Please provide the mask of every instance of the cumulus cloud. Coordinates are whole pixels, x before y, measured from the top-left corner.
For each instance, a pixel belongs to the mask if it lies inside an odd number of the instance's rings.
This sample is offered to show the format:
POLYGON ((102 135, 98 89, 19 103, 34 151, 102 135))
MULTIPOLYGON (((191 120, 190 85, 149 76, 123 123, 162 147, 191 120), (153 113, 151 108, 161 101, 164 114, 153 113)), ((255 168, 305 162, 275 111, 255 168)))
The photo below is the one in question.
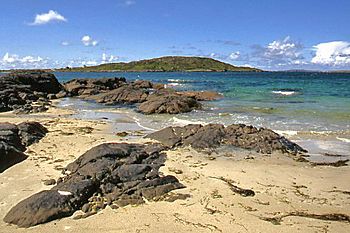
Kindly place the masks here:
POLYGON ((40 57, 40 56, 35 57, 33 56, 24 56, 22 57, 16 54, 13 54, 7 53, 1 58, 0 63, 1 69, 19 69, 38 68, 42 68, 46 67, 48 63, 48 59, 40 57))
POLYGON ((60 14, 56 11, 51 10, 47 13, 39 14, 37 14, 34 20, 35 21, 29 24, 32 25, 41 25, 46 24, 52 22, 67 22, 67 20, 64 16, 60 14))
POLYGON ((93 39, 91 36, 87 35, 86 35, 82 37, 81 41, 84 45, 85 46, 94 46, 98 45, 98 41, 93 39))
POLYGON ((82 60, 81 65, 87 66, 91 66, 98 65, 98 62, 93 60, 89 60, 91 61, 83 61, 82 60))
POLYGON ((102 64, 114 62, 118 60, 119 58, 119 57, 112 55, 108 55, 104 53, 102 55, 102 60, 101 62, 102 64))
POLYGON ((227 55, 219 53, 213 52, 207 55, 204 55, 204 57, 209 57, 215 59, 221 60, 225 60, 227 57, 227 55))
POLYGON ((268 66, 281 66, 295 64, 302 63, 304 58, 302 52, 304 46, 300 43, 292 41, 288 35, 285 39, 281 40, 276 40, 272 42, 265 46, 257 45, 253 46, 253 52, 252 56, 256 59, 256 61, 259 65, 268 66))
POLYGON ((109 55, 103 52, 100 58, 82 58, 80 57, 61 64, 61 67, 66 67, 66 66, 70 67, 87 66, 94 66, 102 64, 110 63, 115 62, 120 59, 118 58, 120 57, 113 55, 109 55))
POLYGON ((231 53, 228 58, 231 60, 236 60, 240 58, 241 57, 241 53, 238 51, 231 53))
POLYGON ((316 55, 312 58, 311 62, 314 64, 322 65, 335 66, 341 66, 350 65, 350 42, 342 41, 335 41, 331 42, 321 43, 312 47, 316 50, 316 55))

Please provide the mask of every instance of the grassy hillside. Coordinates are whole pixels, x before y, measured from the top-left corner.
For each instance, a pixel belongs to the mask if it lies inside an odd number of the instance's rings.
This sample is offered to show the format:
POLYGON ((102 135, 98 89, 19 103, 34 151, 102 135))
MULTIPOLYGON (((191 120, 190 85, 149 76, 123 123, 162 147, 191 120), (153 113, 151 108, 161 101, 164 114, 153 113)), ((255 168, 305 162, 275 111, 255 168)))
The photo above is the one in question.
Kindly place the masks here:
POLYGON ((140 71, 159 72, 163 72, 186 71, 190 72, 203 71, 216 71, 220 72, 229 71, 249 71, 258 72, 262 70, 246 67, 238 67, 209 58, 197 57, 187 57, 173 56, 169 56, 165 57, 151 59, 147 60, 135 61, 127 63, 119 62, 121 63, 112 63, 95 66, 71 68, 60 69, 60 71, 133 71, 135 72, 140 71))

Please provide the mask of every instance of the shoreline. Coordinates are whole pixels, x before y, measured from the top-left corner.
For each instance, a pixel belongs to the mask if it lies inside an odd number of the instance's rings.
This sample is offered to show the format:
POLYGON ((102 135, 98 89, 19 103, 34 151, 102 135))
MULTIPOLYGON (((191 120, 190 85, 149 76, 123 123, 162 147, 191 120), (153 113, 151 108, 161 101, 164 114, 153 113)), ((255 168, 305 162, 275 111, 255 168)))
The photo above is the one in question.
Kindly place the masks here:
MULTIPOLYGON (((64 232, 93 232, 97 229, 104 232, 133 232, 137 231, 152 232, 161 229, 165 232, 187 232, 191 231, 202 232, 298 232, 321 231, 326 229, 330 232, 347 232, 350 228, 349 223, 319 220, 305 217, 287 217, 281 221, 278 226, 262 218, 274 216, 278 213, 305 212, 313 214, 321 214, 340 213, 350 215, 350 204, 347 192, 350 188, 347 178, 350 174, 350 167, 313 167, 307 164, 294 161, 290 158, 281 154, 263 155, 245 151, 211 155, 200 153, 188 148, 181 148, 167 152, 167 159, 161 173, 175 175, 187 188, 170 192, 190 195, 186 200, 151 202, 136 206, 129 206, 113 210, 108 207, 95 215, 82 220, 74 220, 73 216, 26 229, 22 229, 8 225, 1 221, 0 226, 4 232, 45 232, 49 231, 64 232), (224 177, 232 179, 236 185, 254 190, 256 194, 254 197, 242 197, 233 193, 225 183, 212 177, 224 177)), ((60 177, 60 169, 93 146, 106 142, 133 142, 137 143, 150 141, 138 136, 121 137, 116 135, 112 124, 107 121, 84 120, 71 118, 73 112, 58 108, 51 108, 48 112, 17 118, 10 114, 0 114, 0 119, 16 123, 28 120, 37 120, 49 129, 48 135, 39 142, 29 147, 27 151, 28 159, 8 169, 0 175, 0 210, 1 220, 11 207, 32 194, 51 187, 43 185, 43 179, 60 177)))
MULTIPOLYGON (((111 121, 113 129, 119 127, 126 131, 130 130, 127 127, 134 131, 141 131, 149 133, 171 126, 184 126, 188 124, 200 124, 204 125, 209 124, 208 122, 182 119, 181 115, 145 115, 137 113, 134 109, 121 106, 122 107, 114 107, 106 106, 77 98, 71 99, 69 98, 65 100, 57 100, 56 103, 62 102, 60 104, 56 104, 57 107, 65 109, 75 109, 76 105, 79 105, 78 110, 75 110, 75 117, 82 119, 93 119, 97 120, 101 119, 111 121)), ((325 153, 343 155, 341 158, 345 159, 350 158, 350 144, 347 140, 350 136, 350 131, 324 131, 320 132, 314 131, 300 131, 280 130, 273 128, 271 129, 283 136, 304 146, 309 152, 312 155, 311 158, 316 158, 315 162, 329 162, 334 161, 334 157, 324 156, 325 153)))

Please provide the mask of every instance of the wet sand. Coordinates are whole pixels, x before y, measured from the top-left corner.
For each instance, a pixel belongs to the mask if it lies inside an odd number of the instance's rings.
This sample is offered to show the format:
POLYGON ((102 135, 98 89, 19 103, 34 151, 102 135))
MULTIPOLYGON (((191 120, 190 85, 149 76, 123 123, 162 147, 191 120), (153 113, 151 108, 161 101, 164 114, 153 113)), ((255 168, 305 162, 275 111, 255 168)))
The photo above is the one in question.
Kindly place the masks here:
MULTIPOLYGON (((170 192, 174 194, 186 194, 190 196, 184 200, 152 202, 137 206, 129 206, 113 210, 108 207, 97 214, 85 219, 75 220, 71 217, 53 221, 27 229, 22 229, 0 221, 0 232, 164 232, 350 232, 350 223, 346 222, 315 219, 315 215, 340 214, 350 215, 350 167, 332 167, 320 166, 314 167, 307 163, 297 162, 284 155, 276 154, 267 156, 248 152, 217 154, 209 154, 199 153, 191 149, 182 148, 167 152, 168 157, 165 166, 161 168, 162 173, 176 176, 187 188, 170 192), (233 184, 239 187, 253 190, 256 195, 252 197, 244 197, 232 192, 228 184, 218 178, 231 179, 233 184), (272 219, 269 217, 282 217, 272 219)), ((81 120, 72 118, 73 111, 53 108, 46 113, 31 115, 15 116, 8 113, 0 115, 0 121, 16 123, 34 119, 49 129, 49 134, 38 143, 32 145, 27 149, 28 159, 0 173, 0 218, 2 219, 10 208, 26 197, 50 187, 43 184, 43 180, 59 177, 61 169, 93 146, 106 142, 147 142, 142 137, 143 132, 132 128, 130 137, 119 137, 115 133, 127 130, 122 123, 114 124, 107 120, 81 120)))

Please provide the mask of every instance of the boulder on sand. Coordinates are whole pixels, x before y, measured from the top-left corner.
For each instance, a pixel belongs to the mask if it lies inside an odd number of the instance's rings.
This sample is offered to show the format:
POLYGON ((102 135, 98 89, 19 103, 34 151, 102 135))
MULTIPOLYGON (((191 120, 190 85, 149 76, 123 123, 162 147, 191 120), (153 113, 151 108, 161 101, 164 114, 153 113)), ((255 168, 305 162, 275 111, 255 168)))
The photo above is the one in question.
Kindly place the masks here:
POLYGON ((39 141, 41 139, 48 133, 48 130, 38 122, 24 122, 17 125, 17 126, 19 130, 19 134, 23 145, 26 146, 28 146, 39 141))
POLYGON ((5 222, 18 225, 20 227, 29 227, 56 219, 71 215, 77 210, 81 209, 86 213, 83 217, 89 216, 106 207, 106 205, 110 205, 114 208, 122 207, 131 204, 143 204, 145 199, 150 200, 161 196, 172 190, 185 187, 173 176, 161 176, 158 169, 164 164, 165 158, 165 154, 160 152, 166 148, 158 144, 150 144, 146 145, 121 143, 106 143, 95 147, 87 151, 76 160, 67 166, 64 172, 65 176, 58 180, 57 185, 50 190, 43 191, 32 196, 22 201, 11 209, 4 218, 5 222))
POLYGON ((0 123, 0 172, 2 172, 13 165, 22 161, 28 157, 23 153, 25 151, 26 147, 32 144, 37 142, 47 134, 47 129, 39 123, 35 122, 25 122, 18 125, 7 123, 0 123))
POLYGON ((169 147, 182 146, 190 146, 195 149, 201 150, 217 148, 222 145, 230 145, 244 149, 255 150, 256 152, 269 154, 275 151, 292 154, 305 153, 307 151, 298 145, 292 142, 269 129, 261 128, 259 129, 255 127, 242 124, 235 124, 225 127, 220 124, 209 124, 204 126, 193 124, 182 127, 169 127, 150 134, 145 137, 156 140, 169 147))
POLYGON ((23 152, 8 144, 3 141, 0 141, 0 173, 1 173, 10 167, 26 159, 27 157, 23 152))

